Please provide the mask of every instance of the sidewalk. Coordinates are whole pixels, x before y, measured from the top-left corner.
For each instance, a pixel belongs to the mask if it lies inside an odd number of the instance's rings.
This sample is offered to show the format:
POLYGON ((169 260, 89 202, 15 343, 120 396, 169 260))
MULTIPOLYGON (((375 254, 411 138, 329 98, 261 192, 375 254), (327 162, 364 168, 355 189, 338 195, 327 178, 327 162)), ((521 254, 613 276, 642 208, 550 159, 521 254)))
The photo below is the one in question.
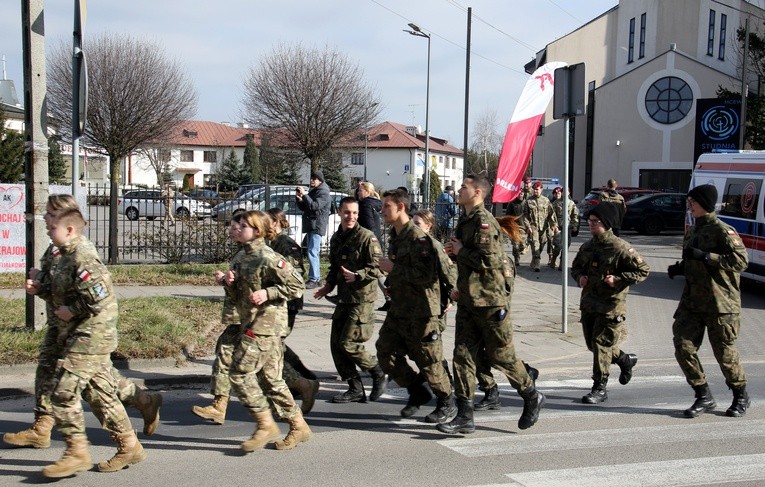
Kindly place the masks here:
MULTIPOLYGON (((531 273, 525 263, 516 281, 512 307, 516 345, 520 356, 527 362, 537 364, 582 354, 587 360, 591 360, 582 340, 578 319, 578 290, 569 293, 569 333, 561 334, 560 282, 562 273, 546 268, 540 273, 531 273)), ((316 300, 310 290, 305 294, 305 307, 298 316, 295 328, 287 342, 300 356, 304 363, 323 379, 333 380, 336 375, 329 348, 330 320, 335 306, 325 300, 316 300)), ((150 387, 208 384, 213 356, 202 359, 179 363, 173 358, 158 360, 135 360, 115 362, 115 366, 138 383, 150 387)), ((136 286, 123 286, 115 288, 119 299, 153 296, 174 296, 179 298, 224 296, 220 287, 214 286, 168 286, 158 287, 136 286)), ((0 398, 33 393, 36 363, 0 367, 0 398)), ((455 307, 447 315, 447 328, 444 334, 445 355, 450 361, 454 340, 454 325, 455 307)), ((0 296, 10 299, 22 299, 25 295, 23 290, 0 290, 0 296)), ((377 312, 377 331, 385 318, 385 313, 377 312)), ((377 337, 376 332, 367 345, 373 350, 377 337)), ((381 297, 375 307, 383 305, 381 297)))

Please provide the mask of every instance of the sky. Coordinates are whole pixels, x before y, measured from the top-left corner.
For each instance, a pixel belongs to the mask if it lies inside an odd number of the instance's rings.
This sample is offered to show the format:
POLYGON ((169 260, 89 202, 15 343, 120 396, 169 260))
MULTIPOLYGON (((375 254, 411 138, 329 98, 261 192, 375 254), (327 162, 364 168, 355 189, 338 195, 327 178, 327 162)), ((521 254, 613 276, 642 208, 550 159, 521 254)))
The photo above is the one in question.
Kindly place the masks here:
MULTIPOLYGON (((498 134, 503 134, 528 76, 522 69, 547 44, 563 36, 617 5, 619 0, 473 0, 472 5, 465 0, 286 0, 276 1, 224 0, 196 2, 185 0, 91 0, 86 3, 83 49, 87 55, 88 35, 115 33, 127 34, 156 43, 168 58, 179 61, 195 85, 199 97, 195 120, 236 123, 242 121, 242 87, 247 71, 280 44, 301 43, 308 47, 337 49, 362 68, 366 79, 379 98, 381 114, 375 122, 388 121, 425 127, 428 39, 406 34, 407 23, 414 23, 431 36, 429 128, 433 137, 444 138, 457 147, 463 147, 467 29, 467 7, 472 7, 469 131, 473 131, 475 120, 482 115, 496 113, 498 134)), ((20 100, 23 86, 21 16, 21 1, 4 0, 0 13, 0 57, 5 56, 5 77, 14 81, 20 100)), ((74 1, 45 1, 45 25, 46 47, 72 43, 74 1)))

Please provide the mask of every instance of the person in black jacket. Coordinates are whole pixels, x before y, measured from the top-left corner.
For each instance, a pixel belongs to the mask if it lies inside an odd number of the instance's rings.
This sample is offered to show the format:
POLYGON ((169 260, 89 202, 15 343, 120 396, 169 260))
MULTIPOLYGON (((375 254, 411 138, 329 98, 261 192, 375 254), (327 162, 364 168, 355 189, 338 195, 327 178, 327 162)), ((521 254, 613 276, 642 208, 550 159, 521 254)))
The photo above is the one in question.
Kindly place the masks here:
POLYGON ((377 192, 373 184, 369 182, 364 181, 360 182, 356 192, 356 196, 359 202, 359 212, 358 221, 359 225, 372 231, 379 240, 382 240, 382 234, 381 215, 382 203, 377 192))
POLYGON ((320 262, 319 258, 322 238, 326 233, 329 218, 331 202, 330 190, 324 179, 322 171, 317 169, 311 173, 309 186, 312 188, 306 193, 304 188, 299 185, 296 189, 296 199, 298 208, 303 211, 302 222, 302 229, 306 236, 309 265, 308 281, 306 283, 306 289, 312 289, 320 286, 320 262))

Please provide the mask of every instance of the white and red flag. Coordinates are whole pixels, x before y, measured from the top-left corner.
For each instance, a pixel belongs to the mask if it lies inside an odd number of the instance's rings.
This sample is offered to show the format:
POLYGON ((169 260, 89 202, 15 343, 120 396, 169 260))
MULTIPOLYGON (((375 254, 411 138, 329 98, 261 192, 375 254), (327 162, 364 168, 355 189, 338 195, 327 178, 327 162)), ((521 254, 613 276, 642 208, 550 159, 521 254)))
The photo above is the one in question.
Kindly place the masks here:
POLYGON ((554 89, 554 70, 568 65, 563 62, 550 62, 536 69, 527 82, 518 101, 507 129, 499 159, 498 168, 493 194, 493 202, 505 203, 511 201, 519 194, 522 177, 527 168, 537 135, 541 119, 545 112, 548 105, 553 97, 554 89))

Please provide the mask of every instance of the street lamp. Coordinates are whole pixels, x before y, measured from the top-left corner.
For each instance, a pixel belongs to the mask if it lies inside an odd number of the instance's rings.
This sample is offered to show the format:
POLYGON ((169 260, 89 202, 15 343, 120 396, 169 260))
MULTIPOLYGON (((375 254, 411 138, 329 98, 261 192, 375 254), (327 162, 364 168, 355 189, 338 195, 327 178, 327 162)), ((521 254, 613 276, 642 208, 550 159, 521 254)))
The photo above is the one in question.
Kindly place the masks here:
POLYGON ((367 174, 367 168, 368 146, 368 137, 369 115, 369 110, 377 106, 378 104, 376 101, 366 106, 366 118, 367 120, 365 124, 365 135, 364 158, 363 175, 364 181, 368 181, 367 174))
POLYGON ((409 23, 410 30, 403 30, 411 35, 425 38, 428 40, 427 63, 426 99, 425 143, 425 151, 424 184, 425 190, 424 203, 428 207, 430 198, 430 169, 429 160, 430 156, 429 151, 429 98, 430 76, 430 69, 431 35, 423 32, 420 27, 413 23, 409 23))

